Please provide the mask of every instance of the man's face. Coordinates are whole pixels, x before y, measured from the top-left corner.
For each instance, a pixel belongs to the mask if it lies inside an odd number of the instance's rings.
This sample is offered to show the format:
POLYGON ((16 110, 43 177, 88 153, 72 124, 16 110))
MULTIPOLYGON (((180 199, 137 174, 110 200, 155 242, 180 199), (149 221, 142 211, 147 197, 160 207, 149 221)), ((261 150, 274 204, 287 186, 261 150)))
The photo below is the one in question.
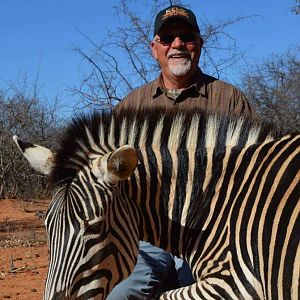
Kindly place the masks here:
POLYGON ((154 57, 158 62, 164 76, 174 76, 178 77, 188 75, 190 72, 195 73, 198 68, 198 64, 202 45, 202 40, 198 34, 193 29, 190 25, 182 21, 173 21, 164 25, 151 43, 152 53, 154 57), (173 42, 168 41, 168 43, 163 43, 166 37, 173 42), (194 36, 194 40, 191 39, 191 35, 194 36), (175 40, 171 40, 173 36, 175 40), (183 40, 187 39, 187 41, 183 40))

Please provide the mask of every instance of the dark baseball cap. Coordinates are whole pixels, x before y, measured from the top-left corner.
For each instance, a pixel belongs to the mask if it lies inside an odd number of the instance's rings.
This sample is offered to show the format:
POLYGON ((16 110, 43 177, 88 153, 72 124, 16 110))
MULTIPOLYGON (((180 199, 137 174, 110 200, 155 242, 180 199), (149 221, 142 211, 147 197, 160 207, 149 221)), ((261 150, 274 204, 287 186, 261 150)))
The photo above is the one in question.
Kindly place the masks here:
POLYGON ((172 5, 168 7, 159 12, 156 17, 154 27, 154 36, 158 33, 165 23, 170 21, 171 20, 181 20, 186 22, 192 26, 195 30, 197 32, 200 34, 200 30, 198 26, 196 18, 193 12, 190 10, 180 6, 172 5))

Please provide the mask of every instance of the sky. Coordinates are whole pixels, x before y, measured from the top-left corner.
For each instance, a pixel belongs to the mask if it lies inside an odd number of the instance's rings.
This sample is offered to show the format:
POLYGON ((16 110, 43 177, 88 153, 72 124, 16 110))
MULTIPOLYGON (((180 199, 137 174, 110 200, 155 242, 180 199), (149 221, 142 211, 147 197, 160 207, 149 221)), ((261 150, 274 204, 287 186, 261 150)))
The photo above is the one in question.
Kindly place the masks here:
MULTIPOLYGON (((112 30, 116 26, 122 26, 119 19, 114 10, 119 1, 115 0, 106 1, 98 0, 25 0, 0 0, 0 36, 1 40, 0 53, 0 90, 5 90, 9 82, 17 82, 25 73, 34 81, 37 75, 41 93, 51 101, 57 94, 68 111, 75 99, 68 91, 70 87, 79 87, 84 69, 83 61, 73 49, 78 46, 85 50, 89 50, 91 46, 82 33, 97 43, 103 40, 108 29, 112 30)), ((213 23, 219 20, 241 16, 255 15, 256 17, 241 22, 230 27, 230 33, 236 38, 238 47, 243 51, 248 62, 256 63, 274 53, 282 53, 292 46, 299 45, 300 35, 300 17, 290 13, 295 0, 255 0, 249 1, 229 0, 223 1, 196 0, 192 1, 184 1, 195 13, 199 19, 206 19, 213 23)), ((135 6, 136 11, 142 16, 147 13, 144 0, 137 0, 135 6)), ((236 73, 227 74, 227 80, 234 82, 237 77, 238 69, 236 73)))

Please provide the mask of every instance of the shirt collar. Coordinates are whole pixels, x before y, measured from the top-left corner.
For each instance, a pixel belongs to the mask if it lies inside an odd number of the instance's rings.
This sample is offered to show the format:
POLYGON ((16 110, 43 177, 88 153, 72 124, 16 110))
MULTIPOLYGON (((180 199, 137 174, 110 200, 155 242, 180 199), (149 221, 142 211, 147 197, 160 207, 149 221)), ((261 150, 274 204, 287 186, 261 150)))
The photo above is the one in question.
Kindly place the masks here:
POLYGON ((153 99, 159 96, 163 93, 164 93, 165 89, 163 83, 162 77, 162 73, 161 72, 155 82, 154 94, 152 96, 153 99))
POLYGON ((207 83, 205 79, 205 77, 200 68, 199 67, 196 77, 196 81, 195 86, 196 84, 196 89, 199 93, 205 97, 207 97, 207 83))
MULTIPOLYGON (((199 68, 197 73, 195 82, 190 86, 187 89, 194 87, 195 87, 196 91, 205 97, 206 97, 207 93, 207 83, 200 68, 199 68)), ((153 99, 159 96, 165 92, 167 90, 166 89, 163 83, 162 77, 162 73, 160 73, 156 81, 155 80, 155 85, 154 92, 152 96, 153 99)))

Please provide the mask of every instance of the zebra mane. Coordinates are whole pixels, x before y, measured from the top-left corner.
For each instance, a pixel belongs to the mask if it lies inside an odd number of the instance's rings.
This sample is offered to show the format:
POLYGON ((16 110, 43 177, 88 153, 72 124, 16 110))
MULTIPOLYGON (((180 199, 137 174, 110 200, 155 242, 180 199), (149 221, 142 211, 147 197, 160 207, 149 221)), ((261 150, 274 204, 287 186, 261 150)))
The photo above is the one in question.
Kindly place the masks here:
POLYGON ((103 155, 114 150, 123 145, 129 144, 138 149, 144 147, 174 148, 187 151, 194 148, 201 153, 207 148, 213 148, 216 155, 225 151, 225 147, 233 147, 240 148, 265 141, 267 139, 273 139, 277 135, 272 127, 241 117, 210 114, 200 110, 155 108, 147 109, 136 109, 132 108, 112 111, 105 111, 81 116, 72 120, 72 122, 67 128, 62 137, 59 148, 55 157, 54 167, 50 179, 53 184, 63 181, 70 182, 81 168, 88 164, 91 159, 97 155, 103 155))

